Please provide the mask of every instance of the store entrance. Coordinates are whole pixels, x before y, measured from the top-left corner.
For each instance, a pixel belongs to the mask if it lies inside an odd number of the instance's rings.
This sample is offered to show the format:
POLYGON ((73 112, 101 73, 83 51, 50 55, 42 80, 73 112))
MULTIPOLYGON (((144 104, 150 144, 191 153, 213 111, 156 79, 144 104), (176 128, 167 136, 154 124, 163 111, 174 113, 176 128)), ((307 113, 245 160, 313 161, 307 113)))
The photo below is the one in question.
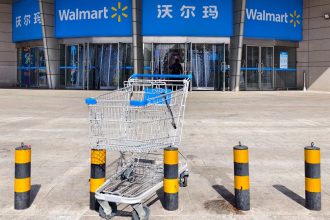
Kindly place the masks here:
POLYGON ((240 86, 242 90, 281 90, 296 89, 296 78, 297 74, 296 65, 296 47, 280 46, 256 46, 244 45, 243 49, 241 75, 240 86))
POLYGON ((227 44, 202 44, 192 43, 172 44, 153 43, 149 44, 144 44, 145 73, 158 74, 193 74, 192 86, 194 90, 220 90, 224 91, 229 89, 228 46, 227 44), (176 62, 177 62, 181 65, 179 66, 176 62))
POLYGON ((243 76, 243 83, 242 87, 243 87, 247 90, 274 90, 274 47, 245 46, 243 52, 243 62, 242 66, 243 76))
POLYGON ((158 74, 186 74, 187 72, 187 63, 188 59, 186 51, 188 50, 189 46, 188 44, 154 44, 153 47, 154 54, 153 55, 153 73, 158 74), (176 68, 174 70, 173 65, 177 62, 179 63, 179 67, 181 66, 181 68, 176 68))
POLYGON ((85 89, 90 90, 107 89, 111 90, 121 88, 132 73, 133 69, 132 64, 132 49, 131 44, 122 43, 106 44, 96 44, 84 43, 86 44, 70 45, 61 45, 61 75, 64 76, 64 80, 61 80, 64 87, 71 89, 85 89))
POLYGON ((18 84, 20 87, 33 88, 45 88, 48 86, 47 79, 46 67, 45 56, 43 47, 26 47, 22 48, 18 48, 18 68, 17 70, 18 74, 17 76, 18 80, 18 84))
POLYGON ((228 51, 228 45, 222 44, 193 44, 191 50, 192 58, 191 62, 193 77, 193 88, 196 90, 220 90, 224 91, 228 89, 229 84, 228 51))

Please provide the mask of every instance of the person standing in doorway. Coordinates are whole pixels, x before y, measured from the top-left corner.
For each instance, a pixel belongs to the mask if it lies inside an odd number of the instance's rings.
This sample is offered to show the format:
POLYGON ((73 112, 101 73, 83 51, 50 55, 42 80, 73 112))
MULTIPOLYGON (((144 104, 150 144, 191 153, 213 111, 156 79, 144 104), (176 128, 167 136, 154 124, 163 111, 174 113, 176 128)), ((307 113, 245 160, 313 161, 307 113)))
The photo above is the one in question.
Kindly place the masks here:
POLYGON ((170 66, 171 73, 174 74, 181 74, 183 73, 183 69, 181 64, 178 58, 176 58, 174 63, 170 66))
MULTIPOLYGON (((181 64, 178 58, 175 58, 175 62, 170 66, 171 74, 180 74, 178 75, 183 74, 183 69, 181 64)), ((171 82, 172 90, 174 91, 178 90, 178 85, 180 84, 176 79, 172 79, 173 81, 171 82)))

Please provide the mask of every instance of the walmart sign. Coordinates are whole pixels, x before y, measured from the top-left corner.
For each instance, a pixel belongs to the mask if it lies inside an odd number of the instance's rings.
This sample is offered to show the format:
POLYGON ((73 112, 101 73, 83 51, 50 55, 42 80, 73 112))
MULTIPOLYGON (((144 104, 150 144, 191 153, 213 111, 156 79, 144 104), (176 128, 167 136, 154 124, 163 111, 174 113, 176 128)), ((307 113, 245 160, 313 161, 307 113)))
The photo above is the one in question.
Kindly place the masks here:
POLYGON ((12 38, 13 42, 25 41, 34 40, 38 40, 42 39, 41 17, 39 7, 39 0, 17 0, 19 1, 14 1, 12 9, 12 27, 13 33, 12 38))
POLYGON ((70 1, 66 0, 56 0, 55 12, 56 22, 56 37, 60 38, 75 37, 92 37, 115 36, 130 36, 132 33, 132 15, 131 0, 79 0, 70 1))
POLYGON ((232 0, 157 0, 143 0, 143 22, 142 31, 144 36, 213 36, 228 37, 232 35, 232 0))
POLYGON ((247 0, 246 12, 245 27, 245 37, 268 39, 284 40, 301 41, 302 39, 303 0, 278 0, 274 1, 256 0, 247 0))

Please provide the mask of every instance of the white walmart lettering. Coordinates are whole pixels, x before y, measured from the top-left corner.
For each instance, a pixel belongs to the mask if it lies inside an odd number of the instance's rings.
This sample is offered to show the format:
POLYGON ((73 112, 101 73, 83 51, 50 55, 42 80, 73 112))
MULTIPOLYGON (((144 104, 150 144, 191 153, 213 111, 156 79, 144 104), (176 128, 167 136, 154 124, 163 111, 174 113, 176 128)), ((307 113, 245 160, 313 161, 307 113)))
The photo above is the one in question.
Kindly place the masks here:
POLYGON ((107 7, 102 8, 104 9, 98 10, 80 10, 78 9, 74 10, 74 11, 69 9, 65 10, 59 10, 59 16, 61 21, 66 21, 71 20, 69 21, 80 20, 93 20, 104 19, 108 19, 108 13, 109 11, 107 7))
POLYGON ((286 13, 283 14, 271 13, 265 11, 267 10, 259 11, 256 9, 246 9, 246 16, 248 20, 266 21, 280 23, 289 23, 288 20, 288 14, 286 13))

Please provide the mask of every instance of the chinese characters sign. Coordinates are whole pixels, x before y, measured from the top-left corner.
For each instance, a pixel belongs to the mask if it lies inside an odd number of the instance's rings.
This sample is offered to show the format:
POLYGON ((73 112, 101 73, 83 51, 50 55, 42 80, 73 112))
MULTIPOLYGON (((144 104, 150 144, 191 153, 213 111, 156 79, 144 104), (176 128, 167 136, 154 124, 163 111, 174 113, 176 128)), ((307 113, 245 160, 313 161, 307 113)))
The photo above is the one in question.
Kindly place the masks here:
POLYGON ((41 19, 40 15, 39 4, 39 0, 21 0, 17 1, 14 1, 12 12, 12 20, 13 38, 13 42, 25 41, 30 40, 38 40, 42 39, 41 19))
POLYGON ((89 0, 76 0, 72 1, 64 0, 56 0, 56 8, 55 12, 56 26, 56 37, 60 38, 71 37, 92 37, 115 36, 128 36, 132 35, 132 15, 131 0, 89 0))
POLYGON ((284 0, 269 1, 261 0, 247 0, 245 23, 245 37, 268 39, 284 40, 301 41, 303 28, 302 29, 303 15, 303 0, 296 0, 292 1, 284 0))
POLYGON ((143 0, 143 26, 142 31, 144 36, 201 36, 228 37, 232 35, 232 0, 174 0, 143 0))

